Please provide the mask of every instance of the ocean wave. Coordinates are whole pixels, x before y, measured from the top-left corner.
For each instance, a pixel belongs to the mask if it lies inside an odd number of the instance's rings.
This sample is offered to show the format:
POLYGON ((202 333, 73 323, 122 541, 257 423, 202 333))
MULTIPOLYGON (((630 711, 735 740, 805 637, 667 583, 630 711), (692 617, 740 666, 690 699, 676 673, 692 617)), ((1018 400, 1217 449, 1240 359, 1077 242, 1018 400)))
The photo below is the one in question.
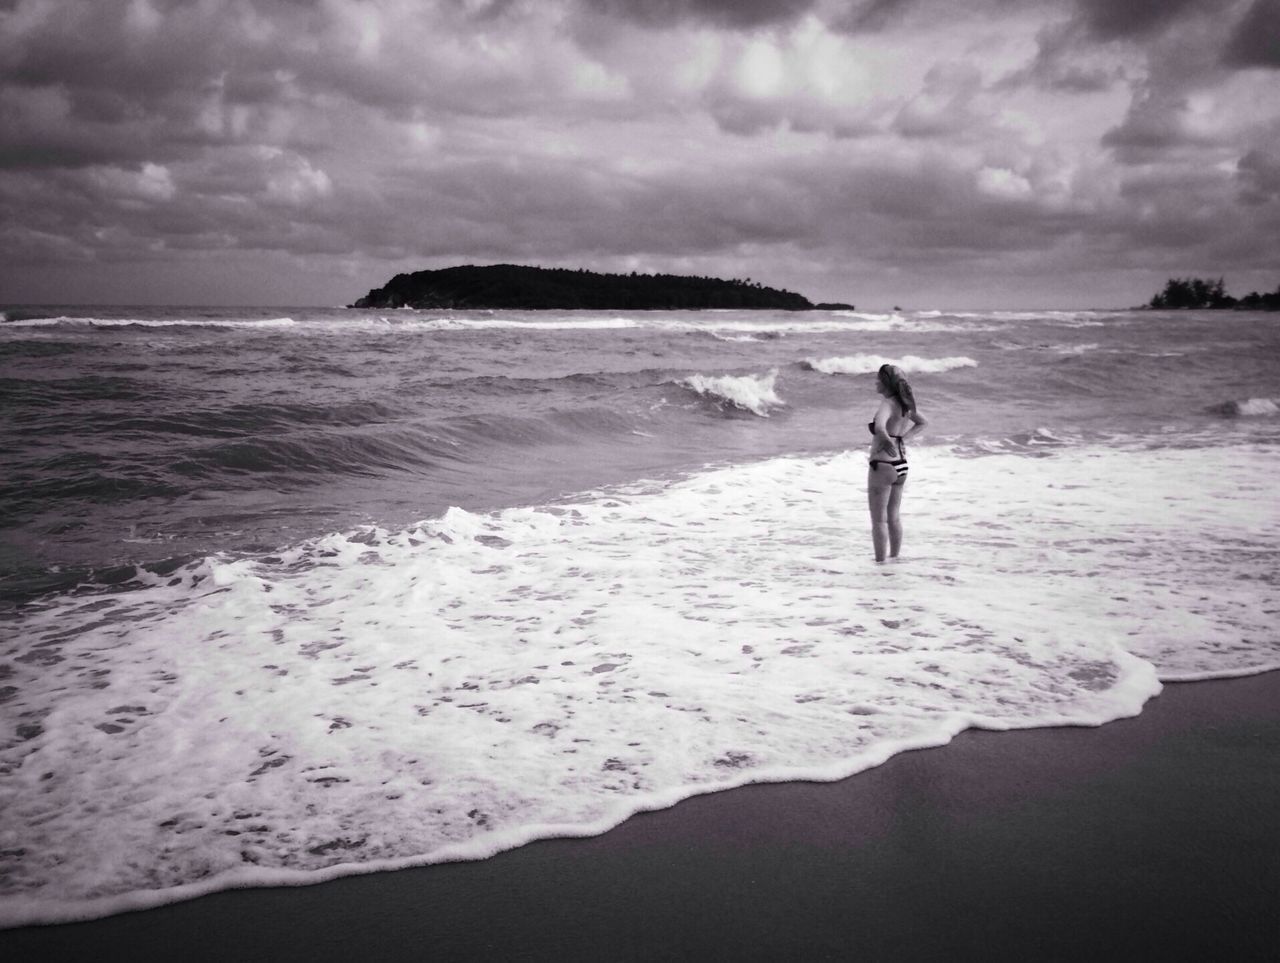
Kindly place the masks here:
POLYGON ((705 335, 722 342, 733 343, 759 342, 775 340, 782 336, 782 332, 741 333, 737 334, 724 333, 713 330, 709 331, 689 332, 705 335))
MULTIPOLYGON (((724 341, 737 336, 765 339, 789 335, 903 331, 920 333, 954 331, 956 326, 914 320, 895 314, 884 315, 848 312, 819 313, 811 319, 797 319, 794 312, 788 312, 785 320, 768 317, 726 317, 717 312, 695 312, 696 320, 657 314, 651 316, 602 318, 557 317, 550 319, 449 317, 404 317, 384 316, 356 318, 327 326, 332 331, 360 331, 372 326, 384 330, 417 331, 510 330, 583 331, 609 331, 621 329, 636 329, 677 333, 694 333, 721 337, 724 341)), ((983 326, 965 325, 965 331, 985 330, 983 326)))
POLYGON ((1097 327, 1105 324, 1096 311, 1049 310, 1029 311, 991 311, 989 317, 1002 321, 1016 322, 1037 321, 1064 327, 1097 327))
POLYGON ((435 318, 417 318, 381 317, 380 321, 387 325, 406 330, 420 330, 429 331, 511 329, 544 330, 617 330, 644 326, 641 321, 625 317, 603 318, 559 318, 551 320, 449 317, 435 318))
POLYGON ((718 403, 750 412, 761 417, 768 417, 771 409, 786 403, 776 394, 775 384, 779 372, 775 369, 764 375, 741 375, 708 376, 697 373, 676 383, 718 403))
POLYGON ((1036 321, 1068 327, 1092 327, 1105 324, 1099 317, 1100 312, 1095 311, 1049 310, 1000 310, 983 312, 963 311, 944 311, 935 309, 917 312, 915 317, 928 318, 950 318, 964 321, 971 320, 1006 322, 1017 322, 1036 321))
POLYGON ((184 489, 167 481, 164 470, 148 467, 122 466, 115 460, 98 456, 80 455, 51 460, 33 470, 13 469, 0 486, 0 503, 7 505, 7 510, 0 518, 0 527, 20 522, 24 513, 45 510, 58 501, 71 500, 99 505, 159 498, 174 498, 184 494, 184 489))
POLYGON ((296 326, 298 322, 290 317, 266 319, 154 319, 60 316, 47 318, 30 318, 4 322, 7 328, 71 327, 83 326, 90 327, 202 328, 227 328, 266 329, 289 328, 296 326))
MULTIPOLYGON (((10 403, 20 406, 23 420, 43 416, 48 405, 83 402, 122 401, 145 403, 164 402, 167 391, 139 380, 115 375, 88 374, 77 377, 42 380, 10 378, 0 380, 0 391, 10 403)), ((13 417, 17 417, 20 409, 15 407, 13 417)))
POLYGON ((811 370, 826 374, 862 374, 875 372, 884 364, 895 364, 907 373, 938 373, 965 367, 976 367, 978 362, 966 356, 957 356, 938 358, 925 358, 909 355, 896 359, 875 355, 856 354, 858 355, 806 360, 803 364, 811 370))
POLYGON ((376 401, 353 401, 327 404, 304 404, 262 403, 233 405, 225 408, 173 410, 151 413, 137 413, 121 416, 115 413, 103 413, 94 420, 104 431, 153 433, 159 435, 192 435, 203 436, 250 435, 261 432, 274 432, 312 426, 354 427, 383 424, 406 416, 407 409, 376 401))
POLYGON ((1242 400, 1232 400, 1210 406, 1205 410, 1209 413, 1229 417, 1268 417, 1280 414, 1280 406, 1274 398, 1254 397, 1242 400))

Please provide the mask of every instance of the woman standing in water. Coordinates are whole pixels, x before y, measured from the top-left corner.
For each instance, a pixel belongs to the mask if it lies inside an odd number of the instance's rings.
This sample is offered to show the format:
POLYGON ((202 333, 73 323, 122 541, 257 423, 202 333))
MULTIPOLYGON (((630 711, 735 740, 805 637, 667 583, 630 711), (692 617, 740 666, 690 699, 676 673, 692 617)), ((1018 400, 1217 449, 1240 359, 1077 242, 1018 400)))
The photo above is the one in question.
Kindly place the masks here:
POLYGON ((917 410, 912 391, 901 370, 893 364, 883 364, 877 373, 877 392, 883 397, 873 420, 867 425, 873 437, 867 483, 873 545, 877 563, 885 561, 886 557, 897 558, 902 542, 902 528, 899 511, 908 471, 904 442, 927 426, 927 421, 917 410))

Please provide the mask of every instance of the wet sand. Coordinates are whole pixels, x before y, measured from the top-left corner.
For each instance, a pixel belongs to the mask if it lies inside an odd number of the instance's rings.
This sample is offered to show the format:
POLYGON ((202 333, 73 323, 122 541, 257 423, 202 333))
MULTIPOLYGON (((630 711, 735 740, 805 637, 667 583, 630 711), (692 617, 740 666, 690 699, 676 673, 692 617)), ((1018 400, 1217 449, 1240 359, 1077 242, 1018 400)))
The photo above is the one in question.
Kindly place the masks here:
POLYGON ((303 888, 229 891, 176 905, 89 922, 0 932, 0 953, 10 960, 290 960, 843 959, 893 960, 1274 959, 1280 945, 1280 672, 1234 680, 1170 685, 1138 717, 1100 727, 962 733, 950 746, 901 754, 874 770, 831 784, 791 783, 748 787, 692 799, 668 810, 640 815, 600 838, 544 841, 482 861, 355 877, 303 888))

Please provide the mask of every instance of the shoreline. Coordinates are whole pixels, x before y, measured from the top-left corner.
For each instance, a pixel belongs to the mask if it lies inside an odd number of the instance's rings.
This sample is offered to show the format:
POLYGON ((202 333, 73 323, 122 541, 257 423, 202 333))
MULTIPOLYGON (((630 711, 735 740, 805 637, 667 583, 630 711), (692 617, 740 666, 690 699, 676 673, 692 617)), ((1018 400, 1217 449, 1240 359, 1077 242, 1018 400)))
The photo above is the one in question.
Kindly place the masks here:
POLYGON ((1280 784, 1280 671, 1231 679, 1170 683, 1135 716, 1095 728, 1073 727, 1004 731, 966 730, 946 746, 907 752, 840 782, 757 784, 688 799, 668 809, 638 814, 602 836, 538 841, 484 860, 346 877, 313 886, 228 890, 180 903, 90 921, 0 931, 0 949, 17 958, 202 959, 562 959, 823 958, 1071 959, 1149 955, 1267 959, 1280 940, 1280 837, 1272 809, 1280 784))

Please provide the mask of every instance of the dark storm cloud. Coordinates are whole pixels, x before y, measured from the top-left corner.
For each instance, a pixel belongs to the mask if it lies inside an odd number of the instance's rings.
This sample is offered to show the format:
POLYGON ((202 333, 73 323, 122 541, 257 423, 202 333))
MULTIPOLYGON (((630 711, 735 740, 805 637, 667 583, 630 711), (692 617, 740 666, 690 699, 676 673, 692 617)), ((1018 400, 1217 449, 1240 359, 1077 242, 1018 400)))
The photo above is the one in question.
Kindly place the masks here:
POLYGON ((693 171, 663 179, 633 179, 585 169, 576 164, 548 159, 511 163, 495 158, 425 171, 409 168, 382 182, 378 196, 367 196, 340 212, 361 245, 375 242, 393 246, 399 257, 451 255, 458 257, 515 258, 543 257, 561 259, 588 252, 594 257, 726 250, 747 242, 787 240, 802 236, 813 214, 802 196, 783 180, 764 181, 753 171, 693 171))
POLYGON ((1231 66, 1280 68, 1280 0, 1256 0, 1241 22, 1224 53, 1224 62, 1231 66))
POLYGON ((966 171, 940 158, 905 168, 887 159, 837 167, 810 161, 774 161, 763 155, 758 163, 736 169, 687 169, 641 180, 614 176, 555 161, 513 165, 493 160, 427 172, 406 168, 393 180, 384 180, 379 195, 348 202, 332 216, 346 220, 359 246, 381 240, 396 257, 569 258, 589 251, 592 257, 624 257, 639 254, 668 258, 733 252, 744 245, 779 245, 810 252, 858 249, 862 257, 888 264, 1050 249, 1063 234, 1086 227, 1086 213, 1050 209, 1031 198, 1018 202, 983 192, 966 171), (499 222, 493 215, 499 205, 509 215, 499 222))
POLYGON ((867 0, 867 2, 851 4, 848 10, 837 14, 832 21, 834 27, 852 32, 878 31, 897 21, 911 8, 920 4, 921 0, 867 0))
POLYGON ((838 270, 850 261, 936 277, 963 265, 1036 262, 1047 278, 1062 264, 1055 252, 1075 240, 1100 267, 1224 249, 1225 237, 1263 249, 1280 200, 1275 104, 1266 99, 1256 121, 1208 124, 1204 118, 1244 115, 1222 77, 1252 84, 1266 74, 1225 70, 1220 51, 1229 37, 1235 66, 1265 60, 1265 49, 1239 46, 1246 27, 1261 33, 1276 3, 1236 3, 1206 43, 1198 29, 1217 0, 1127 4, 1121 13, 1093 0, 980 0, 961 6, 940 0, 559 0, 304 2, 300 0, 25 0, 0 2, 0 265, 133 264, 157 272, 222 257, 304 264, 314 273, 341 261, 380 276, 388 262, 502 260, 608 264, 646 256, 656 266, 706 258, 753 276, 783 254, 838 270), (1166 29, 1186 18, 1197 30, 1166 29))
POLYGON ((213 88, 230 76, 230 89, 219 94, 230 101, 240 94, 260 101, 271 96, 272 76, 244 49, 234 27, 220 23, 214 11, 176 2, 153 12, 154 22, 130 22, 129 11, 114 3, 74 4, 0 41, 0 113, 8 123, 0 134, 0 166, 76 166, 113 161, 131 163, 143 158, 170 159, 219 137, 197 122, 213 88))
POLYGON ((653 26, 666 26, 692 20, 735 28, 749 28, 792 21, 814 7, 818 0, 579 0, 587 9, 653 26))
POLYGON ((1240 200, 1247 205, 1259 205, 1280 202, 1280 157, 1255 149, 1246 153, 1238 162, 1237 180, 1240 186, 1240 200))
MULTIPOLYGON (((1226 9, 1237 0, 978 0, 965 6, 970 11, 985 9, 994 16, 1013 11, 1037 9, 1052 13, 1056 10, 1068 15, 1083 27, 1094 40, 1138 39, 1155 33, 1193 13, 1226 9)), ((844 11, 833 14, 833 23, 841 28, 855 31, 876 31, 901 21, 914 11, 927 10, 943 17, 951 0, 855 0, 844 11)), ((1259 5, 1273 4, 1276 0, 1260 0, 1259 5)))
MULTIPOLYGON (((181 0, 153 3, 79 2, 0 34, 0 167, 51 167, 177 159, 212 145, 272 141, 283 127, 292 143, 302 144, 308 134, 287 118, 325 98, 338 98, 341 111, 358 104, 402 120, 416 112, 494 117, 515 115, 542 95, 537 83, 516 84, 502 69, 439 68, 416 47, 417 35, 379 37, 380 52, 364 56, 357 48, 360 7, 322 6, 290 0, 199 4, 181 0)), ((458 15, 465 21, 504 12, 508 3, 498 2, 458 15)), ((403 25, 424 31, 423 23, 414 19, 403 25)))
POLYGON ((1194 7, 1219 6, 1224 4, 1210 0, 1075 0, 1088 27, 1093 35, 1102 39, 1110 39, 1132 37, 1150 33, 1176 20, 1194 7))
POLYGON ((961 133, 982 123, 982 118, 973 110, 972 101, 982 88, 982 78, 980 70, 972 64, 942 64, 934 67, 926 74, 920 94, 899 111, 893 122, 893 129, 909 138, 939 138, 961 133))
POLYGON ((1120 158, 1135 163, 1145 163, 1157 158, 1165 151, 1192 139, 1185 130, 1183 119, 1187 105, 1186 100, 1175 93, 1167 95, 1148 92, 1136 97, 1123 123, 1107 132, 1102 139, 1102 145, 1118 150, 1120 158))

